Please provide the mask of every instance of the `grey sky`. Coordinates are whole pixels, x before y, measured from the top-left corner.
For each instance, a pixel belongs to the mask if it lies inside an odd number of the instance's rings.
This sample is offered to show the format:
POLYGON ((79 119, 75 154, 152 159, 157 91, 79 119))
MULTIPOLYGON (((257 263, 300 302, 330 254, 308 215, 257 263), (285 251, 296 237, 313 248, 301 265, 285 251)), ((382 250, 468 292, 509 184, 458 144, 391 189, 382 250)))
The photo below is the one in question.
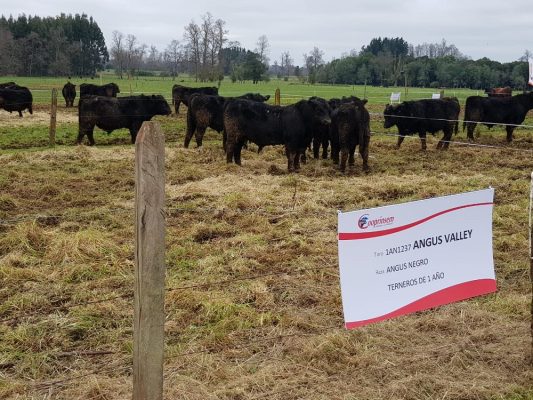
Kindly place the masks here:
POLYGON ((486 56, 496 61, 507 62, 516 60, 528 49, 533 50, 533 10, 531 0, 346 0, 284 0, 257 1, 245 0, 179 0, 167 1, 113 0, 105 2, 90 0, 24 0, 19 3, 11 0, 0 0, 0 14, 17 16, 22 13, 43 16, 54 16, 60 13, 86 13, 95 19, 103 32, 109 48, 112 31, 116 30, 137 36, 140 42, 155 46, 162 51, 172 39, 182 40, 185 25, 192 20, 198 23, 208 10, 215 17, 226 21, 230 40, 237 40, 246 48, 253 49, 259 36, 265 34, 271 46, 270 53, 271 62, 280 59, 281 52, 289 51, 296 64, 303 64, 303 55, 316 46, 324 51, 326 62, 353 49, 358 51, 374 37, 402 37, 410 43, 439 42, 444 38, 458 47, 460 51, 476 59, 486 56))

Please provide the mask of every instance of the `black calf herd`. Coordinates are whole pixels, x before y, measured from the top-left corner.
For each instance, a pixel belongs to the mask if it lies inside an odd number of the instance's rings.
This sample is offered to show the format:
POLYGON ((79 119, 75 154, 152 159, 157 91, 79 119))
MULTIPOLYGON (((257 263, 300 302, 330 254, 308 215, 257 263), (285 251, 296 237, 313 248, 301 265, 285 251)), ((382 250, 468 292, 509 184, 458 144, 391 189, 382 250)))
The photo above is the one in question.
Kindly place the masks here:
MULTIPOLYGON (((176 115, 182 102, 187 106, 187 129, 183 146, 188 147, 193 135, 197 145, 201 146, 205 131, 209 127, 221 133, 228 163, 241 164, 241 149, 249 141, 255 143, 259 149, 271 145, 284 145, 290 172, 298 170, 301 162, 306 162, 306 149, 312 145, 314 158, 318 158, 322 146, 322 158, 327 158, 329 145, 331 145, 331 157, 343 172, 347 164, 354 165, 354 156, 357 145, 363 161, 363 169, 368 171, 368 150, 370 138, 370 116, 365 106, 367 101, 353 96, 327 100, 315 96, 288 106, 269 105, 265 103, 271 97, 251 93, 236 97, 219 97, 217 87, 191 88, 175 84, 172 89, 172 101, 176 115)), ((117 128, 129 128, 133 144, 141 124, 157 115, 170 115, 172 110, 162 95, 116 97, 120 90, 114 82, 104 85, 81 84, 80 88, 78 144, 87 135, 90 145, 94 144, 93 132, 95 125, 109 133, 117 128)), ((419 134, 422 150, 426 150, 426 134, 442 131, 444 136, 437 145, 437 149, 448 149, 453 133, 458 131, 460 107, 458 100, 452 97, 440 99, 408 101, 398 104, 386 106, 384 113, 384 128, 390 128, 396 125, 398 129, 398 149, 406 135, 419 134)), ((513 96, 499 97, 471 96, 467 98, 463 125, 469 140, 474 140, 473 133, 477 123, 485 124, 490 128, 496 124, 506 125, 507 141, 511 142, 514 129, 523 122, 529 110, 533 109, 533 91, 513 96)), ((17 111, 20 117, 26 108, 31 114, 33 98, 30 90, 13 82, 0 84, 0 108, 10 112, 17 111)), ((76 87, 68 81, 62 91, 67 107, 72 107, 76 96, 76 87)))

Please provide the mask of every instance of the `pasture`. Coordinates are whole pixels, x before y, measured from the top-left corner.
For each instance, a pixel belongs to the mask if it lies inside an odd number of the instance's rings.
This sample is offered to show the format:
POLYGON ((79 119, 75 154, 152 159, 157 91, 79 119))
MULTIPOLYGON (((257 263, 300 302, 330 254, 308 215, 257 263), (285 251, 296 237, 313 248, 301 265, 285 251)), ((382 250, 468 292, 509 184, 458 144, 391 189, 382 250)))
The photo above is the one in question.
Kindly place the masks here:
MULTIPOLYGON (((528 214, 530 175, 533 168, 533 127, 516 129, 514 142, 506 145, 504 129, 478 127, 477 143, 485 147, 468 146, 462 129, 446 153, 434 150, 439 137, 428 136, 428 150, 421 153, 419 137, 407 138, 399 151, 395 149, 395 129, 385 131, 381 114, 393 88, 367 88, 368 108, 371 113, 370 174, 362 173, 360 158, 342 175, 330 160, 309 160, 298 174, 288 174, 282 147, 270 147, 257 154, 255 145, 243 151, 243 167, 226 164, 219 133, 208 130, 202 148, 183 149, 185 106, 179 116, 157 117, 166 135, 167 225, 166 250, 165 399, 209 399, 494 399, 523 400, 533 398, 530 323, 531 289, 528 252, 528 214), (490 187, 495 187, 494 230, 494 255, 499 292, 346 332, 343 326, 337 259, 336 210, 352 210, 490 187)), ((0 399, 125 399, 131 397, 134 243, 134 148, 125 129, 109 134, 96 130, 96 147, 73 146, 77 133, 76 109, 67 109, 59 96, 57 147, 48 148, 49 89, 63 86, 65 79, 17 78, 17 83, 35 89, 36 112, 21 119, 0 110, 0 399)), ((234 95, 252 91, 272 95, 279 86, 285 103, 316 94, 326 98, 354 94, 362 97, 364 87, 308 85, 277 81, 256 85, 222 82, 221 95, 234 95)), ((132 92, 159 93, 170 99, 171 80, 146 79, 133 82, 132 92)), ((430 97, 435 90, 409 88, 409 95, 430 97)), ((476 91, 460 90, 455 93, 461 102, 476 91)), ((129 94, 129 84, 117 80, 123 95, 129 94)), ((532 112, 523 124, 533 126, 532 112)))

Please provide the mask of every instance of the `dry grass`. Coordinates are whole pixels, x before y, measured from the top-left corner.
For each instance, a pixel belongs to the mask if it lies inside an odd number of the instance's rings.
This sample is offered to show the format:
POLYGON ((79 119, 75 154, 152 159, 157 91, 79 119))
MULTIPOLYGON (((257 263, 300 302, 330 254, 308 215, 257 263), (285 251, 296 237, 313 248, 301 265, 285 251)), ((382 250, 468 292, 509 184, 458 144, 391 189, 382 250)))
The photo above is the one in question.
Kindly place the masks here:
MULTIPOLYGON (((165 399, 195 399, 515 399, 533 399, 533 371, 530 366, 529 306, 532 292, 528 272, 527 214, 530 172, 533 168, 531 153, 513 150, 530 147, 531 131, 520 130, 516 142, 507 149, 482 149, 453 145, 448 152, 435 152, 436 139, 430 139, 428 152, 420 152, 418 139, 406 140, 400 151, 394 149, 395 138, 374 135, 371 142, 371 174, 362 173, 360 163, 343 176, 327 161, 310 161, 299 174, 288 175, 282 148, 267 148, 260 156, 252 150, 243 152, 243 167, 226 164, 217 133, 210 132, 202 149, 183 149, 180 142, 167 144, 167 286, 166 325, 165 399), (336 209, 349 210, 489 187, 495 187, 494 250, 499 292, 490 295, 350 331, 343 330, 337 263, 336 209)), ((131 378, 133 255, 133 146, 87 148, 83 146, 30 152, 0 153, 0 217, 8 223, 0 228, 0 399, 125 399, 131 397, 131 378), (87 355, 82 352, 109 350, 116 354, 87 355), (109 297, 114 300, 78 306, 109 297)), ((483 130, 478 140, 483 144, 503 146, 504 136, 483 130)))

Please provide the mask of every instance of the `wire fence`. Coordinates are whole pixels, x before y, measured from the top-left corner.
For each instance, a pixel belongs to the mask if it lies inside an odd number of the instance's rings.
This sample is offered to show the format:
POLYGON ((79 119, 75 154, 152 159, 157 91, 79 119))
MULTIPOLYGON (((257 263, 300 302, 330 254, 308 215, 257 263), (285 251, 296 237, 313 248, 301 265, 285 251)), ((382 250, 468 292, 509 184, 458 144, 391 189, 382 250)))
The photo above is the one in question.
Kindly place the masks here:
MULTIPOLYGON (((113 355, 118 355, 124 358, 99 367, 87 372, 63 379, 32 382, 32 386, 37 390, 42 391, 48 390, 53 387, 58 387, 76 383, 92 375, 98 375, 106 372, 123 373, 131 370, 131 365, 123 366, 124 361, 130 363, 130 354, 107 348, 81 351, 61 351, 47 354, 50 358, 72 357, 89 357, 113 355)), ((339 320, 339 325, 323 327, 316 332, 296 332, 261 338, 256 338, 232 347, 226 347, 222 349, 203 349, 191 350, 174 354, 169 354, 164 358, 168 360, 183 357, 189 357, 201 354, 211 354, 239 350, 248 350, 266 343, 294 338, 304 338, 315 337, 330 333, 347 333, 342 327, 342 321, 339 320)), ((337 265, 322 265, 322 266, 238 276, 211 282, 185 284, 180 286, 164 288, 167 293, 178 291, 193 290, 204 290, 220 287, 226 288, 232 285, 247 281, 252 281, 281 276, 296 276, 314 271, 331 270, 336 270, 337 265)), ((133 292, 128 292, 99 299, 80 301, 68 304, 51 304, 41 305, 46 310, 35 310, 19 315, 6 317, 0 320, 1 324, 13 325, 22 320, 27 320, 34 317, 47 316, 57 311, 68 313, 71 309, 133 298, 133 292)), ((98 213, 91 212, 86 215, 82 214, 26 215, 14 218, 0 220, 0 226, 10 226, 29 221, 34 221, 47 224, 56 222, 63 219, 82 219, 98 213)), ((229 209, 234 213, 247 213, 278 218, 284 218, 297 215, 296 210, 251 210, 229 209)), ((220 212, 225 209, 220 207, 168 206, 165 211, 170 218, 174 213, 187 212, 220 212)), ((376 113, 369 113, 373 116, 418 119, 455 123, 459 122, 489 124, 495 125, 500 123, 454 119, 400 116, 376 113)), ((533 149, 526 149, 452 141, 446 141, 455 145, 466 146, 495 150, 516 151, 531 154, 533 149)), ((102 211, 102 215, 121 213, 133 214, 133 209, 113 208, 102 211)), ((371 134, 392 137, 405 137, 398 134, 376 131, 371 134)), ((257 395, 255 399, 263 398, 282 393, 285 391, 275 391, 257 395)), ((521 124, 502 124, 517 127, 531 129, 533 125, 521 124)), ((297 285, 302 281, 297 279, 293 286, 297 285)), ((55 299, 55 302, 60 302, 64 299, 55 299)), ((290 390, 297 387, 293 385, 290 390)))

